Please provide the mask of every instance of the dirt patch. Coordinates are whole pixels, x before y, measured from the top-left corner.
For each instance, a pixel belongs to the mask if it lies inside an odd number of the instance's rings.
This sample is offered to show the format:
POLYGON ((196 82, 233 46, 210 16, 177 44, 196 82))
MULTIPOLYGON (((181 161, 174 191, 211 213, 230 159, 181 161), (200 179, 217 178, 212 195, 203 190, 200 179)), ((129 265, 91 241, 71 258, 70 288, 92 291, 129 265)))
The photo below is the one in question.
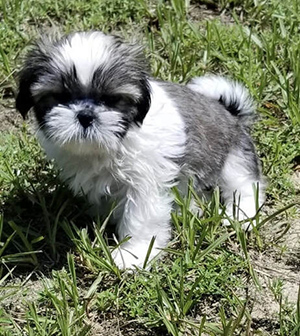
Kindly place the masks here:
MULTIPOLYGON (((5 309, 11 316, 11 317, 20 322, 22 327, 24 315, 28 310, 28 303, 34 303, 38 305, 38 302, 41 294, 44 290, 46 278, 44 274, 40 276, 34 273, 27 276, 21 275, 17 277, 13 276, 10 280, 6 281, 3 287, 0 287, 1 298, 0 307, 5 309)), ((165 332, 160 330, 159 328, 149 328, 143 325, 141 321, 135 320, 129 320, 115 312, 107 312, 102 314, 97 311, 88 312, 88 317, 85 322, 92 327, 89 335, 94 336, 118 336, 122 335, 131 336, 165 336, 165 332)))
MULTIPOLYGON (((300 289, 300 206, 296 204, 296 214, 294 213, 293 219, 279 219, 277 223, 270 224, 263 228, 262 237, 265 241, 269 242, 270 246, 264 252, 250 251, 251 262, 258 278, 261 289, 253 287, 249 290, 249 295, 253 302, 251 314, 252 320, 252 329, 259 330, 270 335, 277 334, 280 327, 279 322, 280 305, 279 302, 281 299, 283 304, 295 307, 298 299, 298 292, 300 289), (289 230, 284 234, 281 233, 289 226, 289 230)), ((295 171, 291 178, 295 188, 295 203, 299 198, 300 175, 299 171, 295 171)), ((276 210, 272 208, 266 211, 272 213, 276 210)))
MULTIPOLYGON (((295 219, 290 222, 290 228, 277 245, 262 253, 258 253, 254 251, 250 252, 253 267, 257 274, 261 289, 253 288, 250 291, 250 296, 254 301, 251 315, 256 329, 273 334, 279 329, 279 315, 280 307, 279 303, 280 297, 280 292, 283 294, 281 299, 284 304, 292 304, 294 307, 297 301, 300 282, 300 219, 295 219), (282 290, 276 294, 276 286, 281 286, 282 290), (273 285, 273 291, 271 288, 273 285)), ((266 237, 272 241, 270 230, 273 228, 269 228, 269 232, 266 232, 266 237)))
POLYGON ((43 281, 31 274, 27 276, 17 276, 19 277, 12 276, 12 279, 4 283, 3 287, 0 287, 1 299, 0 303, 0 307, 3 307, 13 317, 17 319, 23 316, 28 309, 28 302, 37 302, 39 295, 43 290, 43 281))
POLYGON ((294 173, 291 178, 293 184, 296 190, 296 193, 300 194, 300 164, 297 169, 294 173))
POLYGON ((204 4, 194 3, 196 4, 191 4, 191 5, 187 14, 189 19, 193 22, 203 21, 206 20, 210 20, 219 19, 222 23, 226 24, 233 23, 234 21, 232 17, 230 16, 228 12, 222 11, 221 10, 216 4, 204 4))
POLYGON ((0 101, 0 130, 3 131, 13 131, 19 129, 22 125, 23 120, 21 116, 16 110, 14 105, 15 103, 13 98, 11 98, 0 101))
POLYGON ((161 332, 158 328, 148 328, 143 326, 136 321, 132 320, 130 321, 126 320, 121 317, 113 317, 101 317, 101 322, 92 322, 91 336, 118 336, 122 335, 131 336, 165 336, 165 332, 161 332))

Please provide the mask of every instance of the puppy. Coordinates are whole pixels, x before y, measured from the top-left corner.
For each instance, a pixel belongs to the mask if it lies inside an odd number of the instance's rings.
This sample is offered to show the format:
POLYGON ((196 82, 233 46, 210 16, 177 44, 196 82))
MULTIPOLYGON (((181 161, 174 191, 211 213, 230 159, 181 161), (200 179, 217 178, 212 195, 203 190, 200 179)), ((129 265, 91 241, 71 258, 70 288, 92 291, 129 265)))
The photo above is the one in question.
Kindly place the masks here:
POLYGON ((171 236, 170 213, 172 209, 173 195, 170 189, 175 185, 183 193, 187 191, 188 179, 192 179, 196 191, 200 194, 205 194, 207 190, 219 186, 229 216, 240 220, 253 217, 256 213, 253 184, 259 185, 259 207, 264 201, 263 181, 253 143, 249 134, 254 105, 245 88, 239 84, 217 76, 206 76, 194 79, 186 86, 162 81, 152 78, 147 69, 147 64, 139 47, 122 42, 119 38, 99 32, 81 32, 68 35, 59 40, 42 39, 30 50, 19 76, 19 89, 15 105, 24 118, 33 106, 37 127, 37 135, 48 156, 55 159, 62 171, 61 176, 76 194, 84 193, 92 204, 104 212, 111 206, 113 202, 117 204, 112 216, 115 223, 119 240, 130 237, 120 248, 114 251, 114 260, 120 268, 142 267, 151 239, 155 237, 151 258, 166 246, 171 236), (237 211, 233 211, 235 199, 239 199, 237 211))

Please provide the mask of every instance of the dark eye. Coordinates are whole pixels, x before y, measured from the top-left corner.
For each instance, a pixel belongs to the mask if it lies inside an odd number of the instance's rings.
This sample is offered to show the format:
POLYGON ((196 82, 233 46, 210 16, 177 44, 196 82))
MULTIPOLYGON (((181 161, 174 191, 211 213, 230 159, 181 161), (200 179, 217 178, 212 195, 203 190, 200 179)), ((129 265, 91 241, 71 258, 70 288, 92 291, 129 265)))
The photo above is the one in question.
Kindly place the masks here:
POLYGON ((43 105, 44 107, 48 109, 61 104, 62 105, 67 105, 70 101, 71 98, 69 94, 67 93, 60 93, 53 92, 40 96, 38 99, 38 103, 43 105))
POLYGON ((132 104, 133 103, 129 96, 122 95, 105 95, 101 97, 101 101, 106 105, 110 107, 116 108, 121 110, 124 109, 128 109, 132 104))
POLYGON ((72 98, 70 93, 66 91, 67 92, 59 93, 53 93, 52 96, 53 99, 58 102, 58 104, 66 105, 66 104, 70 103, 71 99, 72 98))
POLYGON ((102 102, 109 106, 114 106, 122 100, 122 97, 117 95, 103 95, 101 98, 102 102))

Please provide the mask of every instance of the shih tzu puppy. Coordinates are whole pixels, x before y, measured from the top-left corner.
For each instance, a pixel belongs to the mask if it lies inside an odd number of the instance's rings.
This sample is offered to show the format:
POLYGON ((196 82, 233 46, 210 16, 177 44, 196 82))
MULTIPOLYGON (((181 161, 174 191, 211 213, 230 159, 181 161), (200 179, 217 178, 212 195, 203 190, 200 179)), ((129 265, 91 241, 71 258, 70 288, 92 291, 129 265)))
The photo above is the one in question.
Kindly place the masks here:
POLYGON ((19 76, 19 89, 15 105, 23 116, 33 107, 37 126, 37 135, 48 156, 55 159, 61 170, 61 176, 76 194, 84 193, 92 204, 104 212, 114 203, 115 207, 112 218, 115 223, 119 241, 131 237, 112 253, 116 263, 121 269, 142 266, 152 237, 156 237, 150 258, 166 246, 171 236, 170 216, 173 200, 171 187, 176 186, 182 193, 186 192, 189 179, 193 181, 193 186, 199 194, 206 194, 207 190, 219 185, 228 216, 241 220, 254 217, 257 212, 253 185, 259 185, 259 207, 264 200, 263 183, 258 160, 249 132, 254 106, 252 100, 244 87, 237 83, 217 76, 207 76, 196 78, 186 85, 164 82, 151 77, 147 70, 147 65, 140 47, 122 42, 119 38, 99 32, 81 32, 68 35, 59 40, 42 39, 30 50, 19 76))

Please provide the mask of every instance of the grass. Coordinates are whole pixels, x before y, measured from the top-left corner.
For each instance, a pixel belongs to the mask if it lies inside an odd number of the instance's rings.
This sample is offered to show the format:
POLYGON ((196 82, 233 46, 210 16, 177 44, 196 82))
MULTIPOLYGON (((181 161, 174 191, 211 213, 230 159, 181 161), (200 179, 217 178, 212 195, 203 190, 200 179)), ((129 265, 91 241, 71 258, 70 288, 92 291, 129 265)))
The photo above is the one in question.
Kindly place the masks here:
POLYGON ((133 273, 120 272, 113 263, 110 252, 111 239, 104 229, 107 223, 93 220, 85 213, 89 207, 84 198, 75 198, 59 180, 54 164, 46 160, 34 138, 24 124, 18 131, 3 130, 0 139, 0 335, 112 335, 116 334, 133 335, 300 335, 300 298, 295 305, 285 300, 283 279, 272 279, 268 289, 279 308, 273 316, 268 316, 266 328, 261 320, 253 317, 253 297, 250 293, 253 289, 262 290, 261 281, 252 256, 261 253, 268 258, 284 250, 280 242, 287 234, 291 221, 295 219, 298 212, 295 186, 291 181, 293 162, 299 153, 300 90, 299 41, 300 6, 297 0, 248 0, 192 1, 176 0, 164 1, 126 0, 84 1, 80 0, 46 1, 1 0, 0 5, 0 99, 5 109, 0 110, 1 115, 9 110, 16 85, 14 78, 29 44, 38 35, 38 31, 98 29, 119 34, 130 40, 135 39, 143 43, 151 64, 152 73, 162 79, 185 83, 191 78, 210 72, 228 75, 245 83, 257 101, 259 118, 253 133, 262 163, 262 168, 269 181, 267 193, 267 213, 259 214, 257 229, 249 234, 242 231, 235 221, 229 229, 221 226, 223 215, 219 210, 219 194, 217 189, 210 203, 202 203, 192 191, 184 199, 174 190, 180 211, 172 213, 174 228, 173 240, 166 249, 163 259, 152 263, 151 272, 146 267, 133 273), (193 196, 200 203, 204 213, 201 219, 189 212, 188 205, 193 196), (200 3, 210 13, 213 18, 200 19, 200 3), (266 238, 265 233, 272 224, 275 232, 270 240, 266 238))

